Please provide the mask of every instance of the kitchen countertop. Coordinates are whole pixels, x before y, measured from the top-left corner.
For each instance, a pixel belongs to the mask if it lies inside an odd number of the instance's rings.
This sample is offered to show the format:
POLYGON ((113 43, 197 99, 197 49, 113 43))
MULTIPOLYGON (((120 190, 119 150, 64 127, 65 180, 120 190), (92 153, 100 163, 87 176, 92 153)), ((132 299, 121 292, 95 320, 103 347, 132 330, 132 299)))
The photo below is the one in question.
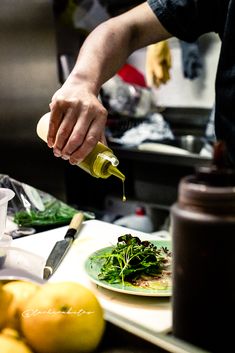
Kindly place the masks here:
MULTIPOLYGON (((96 295, 105 311, 148 329, 150 328, 154 332, 165 333, 171 330, 171 302, 170 298, 158 297, 145 297, 120 293, 102 288, 91 282, 84 269, 84 263, 88 256, 95 251, 101 248, 116 244, 118 236, 126 233, 130 233, 138 236, 143 239, 147 239, 151 240, 162 239, 159 235, 153 235, 136 231, 126 228, 101 221, 95 220, 84 221, 78 237, 75 241, 61 264, 55 273, 49 280, 50 282, 63 281, 76 281, 91 289, 96 295)), ((43 269, 46 259, 53 247, 56 241, 63 239, 68 227, 67 226, 13 240, 12 246, 21 248, 41 256, 43 260, 36 274, 42 278, 43 269)))

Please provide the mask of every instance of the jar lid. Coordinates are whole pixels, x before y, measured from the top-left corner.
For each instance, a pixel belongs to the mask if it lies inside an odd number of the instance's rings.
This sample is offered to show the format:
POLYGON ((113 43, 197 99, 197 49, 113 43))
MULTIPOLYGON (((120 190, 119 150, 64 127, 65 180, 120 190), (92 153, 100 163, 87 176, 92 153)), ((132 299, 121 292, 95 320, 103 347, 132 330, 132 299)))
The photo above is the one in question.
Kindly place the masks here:
POLYGON ((209 207, 213 209, 218 209, 221 213, 226 212, 230 209, 235 209, 235 186, 220 186, 208 185, 201 183, 199 183, 197 177, 192 175, 193 176, 188 176, 182 179, 179 185, 179 189, 178 202, 182 204, 187 205, 198 207, 209 207))

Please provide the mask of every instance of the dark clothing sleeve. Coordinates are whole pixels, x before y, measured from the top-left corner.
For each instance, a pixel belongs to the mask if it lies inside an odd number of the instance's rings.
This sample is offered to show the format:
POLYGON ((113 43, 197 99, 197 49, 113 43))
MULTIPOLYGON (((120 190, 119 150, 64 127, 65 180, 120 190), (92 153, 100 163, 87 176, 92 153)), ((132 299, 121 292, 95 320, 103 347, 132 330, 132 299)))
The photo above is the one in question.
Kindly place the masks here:
POLYGON ((108 13, 111 17, 118 15, 146 1, 144 0, 99 0, 100 4, 105 7, 108 13))
POLYGON ((168 32, 182 40, 188 42, 194 42, 200 35, 210 32, 215 32, 219 34, 222 42, 217 72, 215 90, 216 88, 215 119, 215 126, 216 138, 226 142, 228 154, 235 167, 235 119, 234 115, 235 107, 235 0, 147 0, 149 5, 159 20, 168 32))
POLYGON ((171 34, 182 40, 189 42, 194 42, 202 34, 210 32, 215 32, 221 34, 221 18, 225 17, 227 7, 229 0, 148 0, 148 3, 166 30, 171 34))

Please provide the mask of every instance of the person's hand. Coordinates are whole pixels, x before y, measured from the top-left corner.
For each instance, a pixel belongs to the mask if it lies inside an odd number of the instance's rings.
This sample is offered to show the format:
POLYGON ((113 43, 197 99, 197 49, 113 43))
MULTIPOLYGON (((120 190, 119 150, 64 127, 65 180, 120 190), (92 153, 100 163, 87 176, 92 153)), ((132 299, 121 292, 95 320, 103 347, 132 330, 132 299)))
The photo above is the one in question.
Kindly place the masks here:
POLYGON ((104 132, 107 116, 107 112, 95 94, 89 91, 88 85, 78 83, 67 80, 63 86, 53 95, 50 105, 51 113, 49 128, 47 139, 49 147, 53 148, 54 155, 69 161, 72 164, 80 163, 92 150, 94 148, 98 141, 106 143, 104 132))
POLYGON ((158 87, 162 84, 164 84, 170 79, 170 75, 169 71, 171 67, 171 55, 169 47, 167 41, 165 40, 147 47, 146 60, 146 80, 149 87, 153 87, 154 86, 158 87))

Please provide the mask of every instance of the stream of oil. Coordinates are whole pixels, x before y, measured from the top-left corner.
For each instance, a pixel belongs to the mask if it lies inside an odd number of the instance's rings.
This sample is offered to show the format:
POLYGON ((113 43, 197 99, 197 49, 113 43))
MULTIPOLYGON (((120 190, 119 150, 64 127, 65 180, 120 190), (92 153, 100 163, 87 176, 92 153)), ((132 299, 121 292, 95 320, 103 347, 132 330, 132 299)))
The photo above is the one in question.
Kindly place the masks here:
POLYGON ((122 186, 123 192, 122 201, 125 202, 126 202, 125 186, 125 179, 122 179, 122 184, 123 188, 122 186))

